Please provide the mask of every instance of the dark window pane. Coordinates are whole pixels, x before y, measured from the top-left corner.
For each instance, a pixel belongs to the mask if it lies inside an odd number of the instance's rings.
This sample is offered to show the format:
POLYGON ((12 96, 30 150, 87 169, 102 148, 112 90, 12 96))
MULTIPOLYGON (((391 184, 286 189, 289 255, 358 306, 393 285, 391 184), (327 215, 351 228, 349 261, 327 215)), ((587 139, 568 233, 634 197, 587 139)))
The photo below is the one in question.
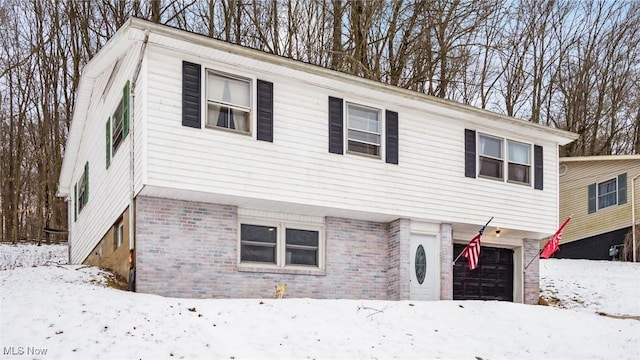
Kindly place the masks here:
POLYGON ((286 228, 286 241, 287 245, 300 245, 318 247, 318 241, 319 235, 318 231, 292 229, 286 228))
POLYGON ((352 152, 355 152, 362 153, 374 156, 379 156, 379 146, 370 144, 361 143, 356 141, 351 141, 351 139, 348 143, 348 150, 352 152))
POLYGON ((509 180, 512 181, 530 184, 530 167, 525 165, 509 163, 509 180))
POLYGON ((490 158, 480 157, 480 175, 502 179, 503 177, 503 165, 502 161, 490 158))
POLYGON ((241 224, 241 240, 244 241, 263 242, 268 243, 275 244, 277 239, 277 231, 276 227, 264 226, 241 224))
POLYGON ((598 209, 600 209, 615 205, 617 204, 617 186, 616 179, 613 179, 606 182, 600 183, 598 185, 598 209))
POLYGON ((318 250, 296 249, 287 248, 286 255, 286 265, 311 265, 316 266, 318 265, 317 258, 318 250))
POLYGON ((276 246, 247 245, 243 244, 241 247, 241 261, 260 262, 275 263, 276 255, 276 246))

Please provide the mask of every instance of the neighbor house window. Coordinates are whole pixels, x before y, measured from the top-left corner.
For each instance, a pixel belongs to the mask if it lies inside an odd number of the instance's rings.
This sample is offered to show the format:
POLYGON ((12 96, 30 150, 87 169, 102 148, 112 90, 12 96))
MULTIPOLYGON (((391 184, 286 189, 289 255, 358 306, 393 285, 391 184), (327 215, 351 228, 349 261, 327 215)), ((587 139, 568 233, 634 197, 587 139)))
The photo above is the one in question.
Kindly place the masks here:
POLYGON ((602 209, 610 206, 617 205, 617 179, 612 179, 598 184, 597 188, 598 194, 598 209, 602 209))
POLYGON ((207 91, 207 113, 206 126, 210 128, 217 128, 226 129, 242 133, 251 134, 251 80, 217 73, 212 71, 207 71, 206 87, 207 91))
POLYGON ((526 184, 530 184, 531 162, 531 145, 513 141, 508 141, 508 180, 526 184))
POLYGON ((262 224, 240 223, 240 262, 245 264, 250 263, 268 265, 276 267, 287 267, 294 266, 313 267, 317 268, 321 267, 321 250, 322 232, 320 227, 299 226, 295 224, 281 223, 274 222, 273 224, 262 224))
POLYGON ((479 135, 479 166, 480 168, 479 175, 499 179, 503 179, 503 169, 504 165, 503 148, 503 139, 484 135, 479 135))
POLYGON ((349 152, 359 153, 378 157, 380 156, 381 138, 381 114, 380 110, 350 103, 347 103, 347 134, 348 146, 347 148, 349 152))

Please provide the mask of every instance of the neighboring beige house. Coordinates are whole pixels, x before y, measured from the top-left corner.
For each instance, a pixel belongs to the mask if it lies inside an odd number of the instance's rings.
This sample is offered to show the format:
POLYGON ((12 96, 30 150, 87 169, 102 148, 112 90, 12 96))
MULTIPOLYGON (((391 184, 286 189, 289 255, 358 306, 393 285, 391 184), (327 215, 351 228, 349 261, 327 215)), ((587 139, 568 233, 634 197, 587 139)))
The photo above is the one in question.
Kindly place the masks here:
MULTIPOLYGON (((611 155, 607 156, 595 156, 560 158, 559 174, 560 188, 560 223, 573 214, 572 219, 564 230, 560 250, 555 256, 562 258, 604 259, 612 259, 609 250, 614 246, 623 244, 625 236, 629 233, 632 225, 639 218, 638 211, 640 192, 639 182, 640 170, 640 155, 611 155)), ((616 258, 623 254, 617 254, 616 258)))

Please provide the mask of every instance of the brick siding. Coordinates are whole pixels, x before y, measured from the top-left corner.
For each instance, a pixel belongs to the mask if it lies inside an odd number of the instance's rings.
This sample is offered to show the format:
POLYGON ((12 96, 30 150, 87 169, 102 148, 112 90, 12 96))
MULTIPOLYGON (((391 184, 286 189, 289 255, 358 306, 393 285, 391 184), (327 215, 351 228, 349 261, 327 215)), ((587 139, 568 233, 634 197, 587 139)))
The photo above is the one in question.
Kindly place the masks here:
POLYGON ((325 219, 326 233, 326 271, 322 274, 297 274, 239 271, 237 263, 237 207, 230 206, 138 196, 136 204, 136 223, 137 291, 175 297, 218 298, 262 298, 272 296, 275 285, 287 284, 286 297, 374 299, 387 299, 388 281, 387 277, 389 224, 329 217, 325 219))
MULTIPOLYGON (((537 304, 540 296, 539 279, 539 260, 535 259, 524 272, 524 304, 537 304)), ((531 239, 524 239, 523 243, 524 257, 525 264, 522 266, 526 266, 533 259, 538 257, 539 247, 539 240, 531 239)))
POLYGON ((453 233, 451 224, 441 224, 440 231, 441 235, 440 240, 440 262, 441 266, 440 279, 440 300, 453 300, 453 240, 453 233))

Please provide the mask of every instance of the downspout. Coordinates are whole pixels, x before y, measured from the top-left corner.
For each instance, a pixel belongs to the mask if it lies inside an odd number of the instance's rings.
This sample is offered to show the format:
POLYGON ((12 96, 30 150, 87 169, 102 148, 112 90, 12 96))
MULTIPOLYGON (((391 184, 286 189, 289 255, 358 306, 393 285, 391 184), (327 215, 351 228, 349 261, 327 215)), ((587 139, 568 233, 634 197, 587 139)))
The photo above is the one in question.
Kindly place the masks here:
POLYGON ((130 151, 129 172, 130 189, 129 198, 129 238, 130 260, 130 290, 136 290, 132 287, 131 280, 135 281, 135 260, 134 251, 136 247, 135 244, 135 97, 137 80, 139 76, 147 45, 149 36, 149 29, 145 29, 145 35, 134 74, 131 84, 130 124, 130 132, 129 153, 130 151))
POLYGON ((637 254, 636 247, 636 239, 635 218, 636 220, 635 211, 635 181, 640 175, 640 173, 632 178, 631 183, 632 187, 631 188, 631 200, 632 214, 631 218, 632 240, 632 260, 634 263, 637 261, 636 256, 637 258, 636 252, 637 254))

